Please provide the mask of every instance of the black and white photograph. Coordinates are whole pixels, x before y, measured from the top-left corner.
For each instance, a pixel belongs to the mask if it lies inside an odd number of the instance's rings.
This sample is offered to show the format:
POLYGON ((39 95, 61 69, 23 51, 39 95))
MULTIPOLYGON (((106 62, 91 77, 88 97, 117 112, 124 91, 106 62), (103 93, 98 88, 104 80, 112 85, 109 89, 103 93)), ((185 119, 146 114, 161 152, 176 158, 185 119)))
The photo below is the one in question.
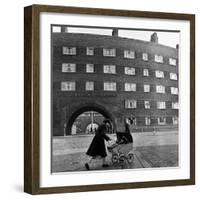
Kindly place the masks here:
POLYGON ((195 61, 195 16, 190 14, 161 12, 151 12, 135 10, 123 10, 43 5, 33 5, 25 9, 25 86, 25 140, 25 165, 24 169, 25 179, 25 191, 32 194, 42 194, 70 192, 98 191, 103 190, 157 187, 183 185, 191 185, 195 183, 195 61))
POLYGON ((89 26, 62 24, 51 24, 51 148, 51 173, 75 172, 107 170, 126 170, 166 168, 180 168, 179 151, 180 147, 179 116, 179 62, 180 30, 174 30, 133 28, 89 26))

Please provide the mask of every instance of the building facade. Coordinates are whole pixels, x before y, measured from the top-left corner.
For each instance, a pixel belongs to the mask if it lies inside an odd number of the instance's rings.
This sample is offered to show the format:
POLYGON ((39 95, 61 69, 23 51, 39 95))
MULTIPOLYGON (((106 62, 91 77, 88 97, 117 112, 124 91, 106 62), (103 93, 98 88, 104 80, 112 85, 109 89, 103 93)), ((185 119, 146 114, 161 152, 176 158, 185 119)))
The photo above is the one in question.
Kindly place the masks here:
POLYGON ((52 103, 53 110, 52 117, 53 121, 52 125, 53 135, 70 135, 73 123, 79 115, 86 111, 93 111, 98 112, 112 121, 114 130, 119 130, 123 123, 125 118, 130 118, 132 122, 131 128, 140 131, 152 130, 161 127, 167 127, 173 129, 177 129, 178 125, 178 109, 179 105, 178 98, 178 47, 174 48, 162 45, 158 43, 159 38, 156 33, 152 34, 149 42, 145 41, 118 37, 118 29, 113 29, 113 36, 76 33, 67 33, 67 27, 61 26, 61 32, 52 32, 52 103))

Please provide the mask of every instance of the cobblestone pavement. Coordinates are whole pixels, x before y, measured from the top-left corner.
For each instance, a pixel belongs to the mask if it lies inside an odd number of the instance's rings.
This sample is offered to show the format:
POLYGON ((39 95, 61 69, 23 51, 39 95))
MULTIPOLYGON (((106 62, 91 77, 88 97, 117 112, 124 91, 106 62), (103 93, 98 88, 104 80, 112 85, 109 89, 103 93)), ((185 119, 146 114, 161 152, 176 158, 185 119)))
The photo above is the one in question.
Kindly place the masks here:
MULTIPOLYGON (((102 168, 102 160, 98 159, 93 160, 92 164, 90 166, 91 170, 112 170, 125 168, 126 169, 142 168, 159 167, 171 167, 178 166, 178 136, 177 132, 164 132, 160 133, 133 133, 134 143, 134 161, 130 164, 126 162, 122 164, 118 163, 113 165, 111 161, 111 154, 108 152, 107 161, 110 167, 106 168, 102 168)), ((84 164, 90 159, 85 153, 93 137, 92 135, 84 135, 82 136, 74 136, 58 137, 54 137, 52 143, 53 141, 52 168, 52 172, 82 171, 86 170, 84 164)), ((111 137, 114 139, 112 135, 111 137)))
POLYGON ((151 167, 169 167, 178 166, 178 145, 164 145, 162 146, 153 146, 139 147, 138 146, 137 151, 140 152, 140 158, 145 161, 148 162, 151 167))

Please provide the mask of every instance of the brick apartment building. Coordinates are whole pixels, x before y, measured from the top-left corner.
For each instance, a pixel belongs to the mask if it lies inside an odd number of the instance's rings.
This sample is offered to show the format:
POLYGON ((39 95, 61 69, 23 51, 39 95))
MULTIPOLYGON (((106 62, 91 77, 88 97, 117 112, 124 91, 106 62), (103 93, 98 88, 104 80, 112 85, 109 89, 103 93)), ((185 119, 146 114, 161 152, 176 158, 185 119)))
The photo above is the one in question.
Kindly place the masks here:
POLYGON ((152 34, 149 42, 145 41, 119 37, 117 28, 113 28, 112 36, 77 33, 71 33, 67 32, 67 27, 61 26, 61 32, 52 32, 51 38, 52 42, 52 104, 53 108, 52 117, 53 121, 52 125, 53 135, 70 135, 73 123, 80 114, 87 111, 93 111, 98 112, 112 121, 114 129, 119 129, 119 124, 123 124, 124 118, 131 118, 133 122, 132 129, 142 130, 143 131, 155 129, 157 127, 166 127, 177 130, 178 124, 178 47, 174 48, 159 44, 156 32, 152 34))

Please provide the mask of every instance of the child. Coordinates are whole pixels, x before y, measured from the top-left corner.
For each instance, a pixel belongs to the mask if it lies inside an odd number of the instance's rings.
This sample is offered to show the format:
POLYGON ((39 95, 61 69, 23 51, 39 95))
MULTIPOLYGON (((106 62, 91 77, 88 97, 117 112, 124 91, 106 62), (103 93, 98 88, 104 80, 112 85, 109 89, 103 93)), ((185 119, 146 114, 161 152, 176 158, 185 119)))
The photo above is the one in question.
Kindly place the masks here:
POLYGON ((128 119, 126 119, 124 124, 125 128, 125 131, 123 132, 119 132, 115 133, 117 134, 117 140, 115 144, 114 144, 110 147, 108 148, 114 149, 115 154, 116 153, 120 153, 127 152, 127 151, 132 149, 133 145, 133 140, 132 136, 130 132, 130 126, 129 128, 130 120, 128 119))

